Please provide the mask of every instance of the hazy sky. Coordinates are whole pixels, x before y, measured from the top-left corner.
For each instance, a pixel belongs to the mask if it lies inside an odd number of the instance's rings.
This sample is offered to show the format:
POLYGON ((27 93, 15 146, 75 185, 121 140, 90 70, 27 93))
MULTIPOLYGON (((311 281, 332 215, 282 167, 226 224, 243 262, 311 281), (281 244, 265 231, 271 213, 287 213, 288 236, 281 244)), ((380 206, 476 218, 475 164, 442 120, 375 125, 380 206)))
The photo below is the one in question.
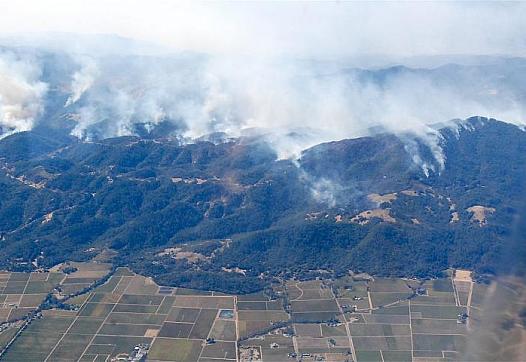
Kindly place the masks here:
POLYGON ((476 2, 405 2, 401 3, 383 2, 334 2, 330 3, 284 2, 219 2, 207 3, 152 0, 90 0, 86 1, 74 0, 0 0, 0 35, 5 36, 14 33, 45 32, 107 33, 154 42, 179 50, 191 50, 214 53, 249 53, 254 54, 333 57, 363 54, 416 55, 451 54, 489 54, 526 55, 526 3, 476 2))

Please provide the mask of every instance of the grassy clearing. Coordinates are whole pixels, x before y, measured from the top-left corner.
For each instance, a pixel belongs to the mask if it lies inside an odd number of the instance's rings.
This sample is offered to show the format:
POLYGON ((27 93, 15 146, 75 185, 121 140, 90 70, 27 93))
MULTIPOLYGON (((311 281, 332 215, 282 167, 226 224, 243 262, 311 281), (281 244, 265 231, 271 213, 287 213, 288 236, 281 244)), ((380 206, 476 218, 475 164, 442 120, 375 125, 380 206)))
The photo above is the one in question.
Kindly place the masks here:
POLYGON ((432 289, 433 291, 442 292, 453 292, 453 287, 450 279, 437 279, 432 281, 432 289))

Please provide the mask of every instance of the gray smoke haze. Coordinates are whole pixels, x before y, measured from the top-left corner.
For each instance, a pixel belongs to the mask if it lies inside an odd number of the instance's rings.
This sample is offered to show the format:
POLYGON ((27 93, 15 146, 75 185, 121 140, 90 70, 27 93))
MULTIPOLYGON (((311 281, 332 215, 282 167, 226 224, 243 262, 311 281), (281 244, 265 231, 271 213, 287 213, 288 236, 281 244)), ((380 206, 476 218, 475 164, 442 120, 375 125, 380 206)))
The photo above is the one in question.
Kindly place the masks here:
MULTIPOLYGON (((25 44, 43 43, 56 49, 64 50, 63 37, 45 36, 46 32, 76 33, 83 35, 112 34, 153 43, 153 46, 133 46, 134 50, 161 53, 160 46, 172 51, 191 51, 217 55, 289 56, 298 58, 343 59, 350 56, 379 55, 395 57, 438 55, 497 55, 526 56, 525 22, 526 6, 523 2, 447 2, 443 1, 409 2, 223 2, 170 1, 158 0, 145 1, 129 0, 124 7, 121 0, 21 0, 0 2, 0 36, 25 33, 25 44)), ((81 40, 90 47, 95 46, 104 53, 117 53, 131 48, 112 43, 106 44, 102 41, 93 42, 92 38, 81 40)), ((68 50, 79 50, 74 41, 67 44, 68 50)))
POLYGON ((431 124, 478 115, 523 125, 525 119, 526 81, 525 62, 501 56, 526 56, 526 5, 518 3, 315 3, 182 3, 130 1, 125 9, 119 1, 72 1, 53 0, 45 3, 34 1, 0 6, 0 44, 44 49, 68 54, 77 69, 59 80, 38 79, 40 64, 32 59, 22 61, 34 71, 19 70, 16 62, 4 57, 1 73, 13 78, 2 84, 2 104, 10 104, 2 114, 2 127, 10 132, 30 129, 35 123, 49 121, 39 118, 47 87, 66 91, 63 111, 70 114, 72 134, 85 140, 135 134, 139 128, 150 132, 163 123, 170 123, 177 137, 189 141, 217 132, 233 137, 258 134, 266 138, 282 158, 297 157, 303 149, 322 142, 365 135, 374 127, 405 136, 407 150, 427 174, 435 168, 421 159, 411 139, 416 136, 430 147, 440 170, 445 162, 440 146, 440 136, 431 124), (25 97, 15 96, 19 90, 12 79, 21 79, 27 84, 25 97), (391 66, 398 64, 418 66, 412 69, 391 66), (50 12, 51 2, 61 11, 50 12))
POLYGON ((71 94, 68 98, 64 106, 66 107, 78 101, 83 94, 93 85, 93 83, 98 76, 98 70, 96 62, 92 58, 86 57, 81 57, 77 60, 80 64, 81 68, 73 74, 72 78, 71 87, 71 94))
POLYGON ((280 158, 296 158, 306 148, 324 142, 367 135, 372 128, 416 137, 430 147, 439 168, 422 161, 411 138, 403 136, 408 152, 425 173, 440 171, 445 162, 440 145, 440 136, 432 124, 478 115, 523 125, 526 118, 525 60, 501 59, 489 65, 469 66, 448 65, 429 69, 414 69, 401 66, 376 69, 349 68, 333 62, 308 61, 286 58, 260 58, 190 54, 158 56, 143 56, 123 55, 98 57, 92 54, 58 55, 70 58, 76 70, 57 79, 47 80, 51 85, 41 80, 42 66, 36 57, 25 51, 24 56, 5 53, 0 54, 2 82, 2 123, 5 134, 30 129, 37 122, 48 87, 63 89, 67 96, 63 112, 71 114, 72 134, 86 140, 136 134, 139 126, 150 132, 163 122, 172 124, 176 136, 187 142, 218 132, 233 137, 260 135, 275 148, 280 158))
POLYGON ((298 155, 301 150, 322 142, 365 135, 371 127, 380 127, 387 131, 399 134, 409 133, 419 136, 430 146, 440 166, 445 162, 438 146, 441 138, 431 124, 477 115, 491 117, 519 124, 524 123, 526 112, 523 89, 508 82, 510 75, 502 69, 508 65, 497 65, 491 68, 439 68, 435 70, 415 70, 401 67, 370 71, 340 68, 332 69, 328 72, 324 64, 306 63, 294 60, 256 60, 248 58, 199 57, 179 59, 175 62, 164 62, 154 58, 145 58, 140 61, 129 61, 125 58, 97 64, 92 59, 74 75, 67 106, 79 102, 77 122, 73 134, 84 138, 121 136, 134 134, 137 124, 145 124, 152 128, 164 121, 171 122, 178 127, 180 136, 187 139, 195 139, 218 131, 233 137, 256 134, 263 134, 284 158, 298 155))
POLYGON ((24 131, 32 129, 34 123, 43 110, 42 100, 47 90, 47 85, 40 81, 41 72, 37 63, 32 59, 21 59, 16 54, 6 51, 0 50, 0 138, 16 132, 24 131))

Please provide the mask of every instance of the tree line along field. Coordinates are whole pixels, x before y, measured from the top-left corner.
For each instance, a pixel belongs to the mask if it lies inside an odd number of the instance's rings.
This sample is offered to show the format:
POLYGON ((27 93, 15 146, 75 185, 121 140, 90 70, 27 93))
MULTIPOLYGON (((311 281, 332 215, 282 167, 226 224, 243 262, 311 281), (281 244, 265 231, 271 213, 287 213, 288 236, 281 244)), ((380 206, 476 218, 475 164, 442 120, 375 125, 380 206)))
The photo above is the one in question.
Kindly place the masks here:
POLYGON ((477 331, 482 314, 481 307, 488 286, 472 282, 469 272, 458 271, 447 278, 421 281, 392 278, 372 278, 366 275, 350 275, 336 280, 286 281, 274 283, 271 289, 247 295, 229 295, 217 292, 159 286, 150 278, 135 274, 126 268, 110 269, 109 264, 88 262, 68 264, 75 271, 66 275, 60 268, 51 273, 0 273, 2 319, 7 327, 0 334, 0 343, 4 349, 0 358, 7 361, 109 361, 132 356, 137 346, 147 346, 147 360, 152 361, 202 362, 235 361, 438 361, 461 360, 468 346, 468 334, 477 331), (30 321, 9 322, 29 310, 39 310, 42 314, 30 321), (63 302, 42 308, 41 304, 49 292, 63 302), (98 279, 105 282, 87 290, 85 285, 98 279))

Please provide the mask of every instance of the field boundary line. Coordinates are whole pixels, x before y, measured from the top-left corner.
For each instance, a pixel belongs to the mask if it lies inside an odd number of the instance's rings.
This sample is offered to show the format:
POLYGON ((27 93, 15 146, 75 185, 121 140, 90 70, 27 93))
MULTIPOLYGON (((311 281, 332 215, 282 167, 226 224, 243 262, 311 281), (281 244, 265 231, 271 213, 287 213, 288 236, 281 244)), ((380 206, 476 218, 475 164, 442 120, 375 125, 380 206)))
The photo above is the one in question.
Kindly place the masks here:
POLYGON ((467 315, 468 313, 467 328, 469 330, 471 330, 471 308, 472 296, 474 287, 474 283, 472 280, 470 283, 470 288, 467 301, 467 315))
POLYGON ((234 300, 234 302, 235 328, 236 337, 235 342, 236 358, 236 362, 238 362, 239 358, 239 350, 238 341, 240 337, 239 335, 238 316, 238 305, 237 307, 238 298, 236 294, 233 298, 234 300))
POLYGON ((418 332, 420 333, 413 333, 416 335, 427 335, 444 336, 466 336, 466 334, 464 333, 422 333, 418 332))
POLYGON ((69 331, 77 320, 79 319, 80 315, 79 313, 81 308, 86 304, 87 304, 89 299, 90 299, 92 294, 90 295, 88 295, 88 296, 81 305, 77 314, 71 323, 68 327, 64 332, 62 336, 57 342, 49 353, 46 357, 44 361, 45 362, 49 359, 52 354, 56 349, 60 343, 64 338, 69 331))
POLYGON ((121 299, 124 294, 125 293, 121 294, 118 300, 113 306, 112 308, 102 322, 100 326, 94 334, 90 341, 87 345, 86 347, 81 354, 79 359, 81 359, 84 355, 88 349, 89 347, 93 342, 98 334, 101 330, 111 314, 121 299))
POLYGON ((413 333, 412 326, 411 307, 411 301, 410 299, 408 303, 409 313, 409 324, 410 332, 411 350, 411 357, 413 360, 414 356, 414 348, 413 333))
POLYGON ((451 279, 451 282, 453 287, 453 291, 455 299, 456 307, 461 306, 460 301, 459 294, 458 296, 458 291, 455 284, 454 279, 451 279))
POLYGON ((52 354, 57 348, 60 343, 64 338, 69 331, 73 325, 77 320, 79 316, 78 314, 73 320, 68 327, 64 332, 57 342, 53 347, 49 353, 44 360, 44 362, 47 362, 50 357, 52 354))

